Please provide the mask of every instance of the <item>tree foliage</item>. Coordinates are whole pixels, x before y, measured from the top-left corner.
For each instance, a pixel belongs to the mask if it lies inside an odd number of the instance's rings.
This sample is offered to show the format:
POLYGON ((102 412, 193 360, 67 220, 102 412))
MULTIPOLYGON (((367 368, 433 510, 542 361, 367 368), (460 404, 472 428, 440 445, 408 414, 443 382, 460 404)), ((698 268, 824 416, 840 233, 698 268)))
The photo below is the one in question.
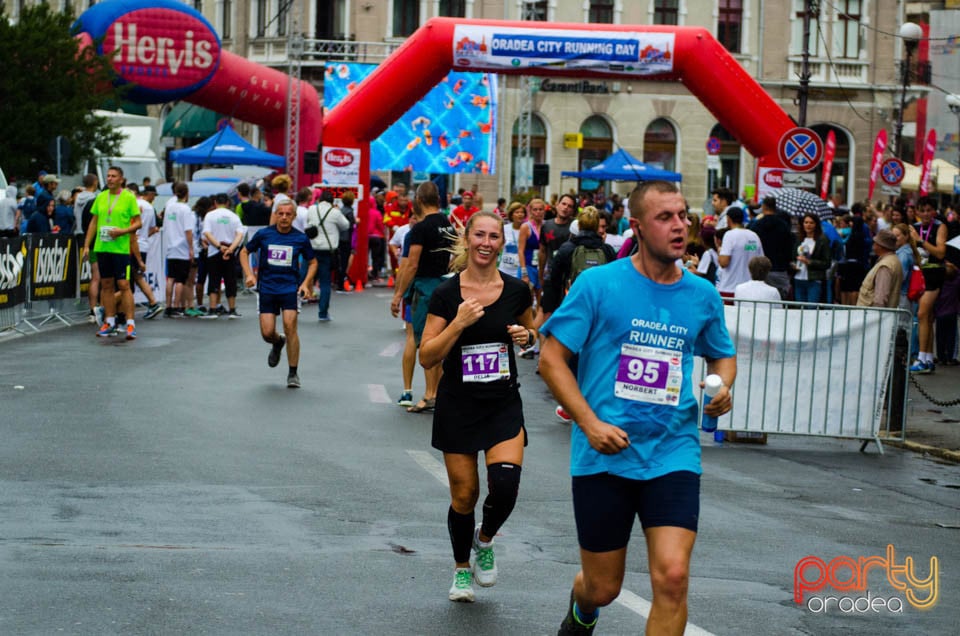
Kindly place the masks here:
POLYGON ((112 85, 113 72, 108 59, 96 56, 90 48, 81 52, 79 42, 70 34, 73 14, 53 12, 45 2, 22 9, 17 24, 11 24, 0 4, 0 60, 4 61, 5 72, 0 77, 0 163, 8 177, 32 179, 41 168, 53 173, 56 169, 56 156, 50 157, 50 148, 57 136, 64 136, 71 144, 69 163, 61 166, 64 173, 80 172, 83 161, 98 154, 117 154, 123 137, 104 117, 95 116, 93 111, 108 99, 117 99, 119 93, 112 85))

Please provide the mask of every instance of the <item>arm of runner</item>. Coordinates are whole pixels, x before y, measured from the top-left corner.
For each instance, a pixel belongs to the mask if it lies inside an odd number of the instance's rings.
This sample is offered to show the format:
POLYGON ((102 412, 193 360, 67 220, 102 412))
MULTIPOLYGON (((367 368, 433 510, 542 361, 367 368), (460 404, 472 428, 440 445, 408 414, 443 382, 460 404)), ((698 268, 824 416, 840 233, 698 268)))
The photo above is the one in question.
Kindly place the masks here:
POLYGON ((318 262, 316 258, 313 258, 309 263, 307 272, 305 278, 298 291, 304 298, 313 298, 314 296, 313 288, 314 282, 318 268, 318 262))
POLYGON ((530 234, 530 229, 528 224, 524 223, 519 231, 517 240, 518 258, 522 280, 525 279, 529 284, 529 280, 527 272, 527 264, 525 261, 525 249, 528 238, 530 234))
POLYGON ((530 346, 537 341, 538 335, 535 325, 532 308, 527 308, 523 314, 518 318, 518 324, 507 325, 507 329, 514 343, 520 346, 526 347, 530 346))
POLYGON ((243 272, 245 286, 249 288, 256 286, 256 280, 249 262, 249 253, 246 247, 242 247, 240 253, 240 262, 243 272))
POLYGON ((245 228, 241 227, 236 231, 234 239, 230 245, 226 249, 225 254, 225 258, 230 258, 228 257, 235 253, 242 242, 245 235, 245 228))
POLYGON ((394 317, 399 315, 401 301, 410 285, 415 277, 419 264, 419 260, 422 250, 422 245, 410 245, 408 256, 404 260, 403 266, 400 269, 395 285, 395 292, 391 304, 391 312, 394 317))
POLYGON ((939 259, 943 259, 946 254, 946 245, 948 238, 948 230, 945 224, 940 224, 936 235, 933 241, 926 241, 921 243, 931 255, 939 259))
POLYGON ((115 238, 125 234, 132 234, 137 232, 142 226, 142 221, 139 215, 135 215, 131 220, 130 226, 126 228, 113 228, 108 231, 110 235, 115 238))
POLYGON ((576 379, 568 364, 573 354, 553 336, 549 336, 541 346, 540 369, 541 376, 566 412, 570 414, 587 437, 590 444, 597 451, 604 454, 616 454, 629 446, 630 442, 626 431, 599 419, 589 405, 581 392, 576 379))
MULTIPOLYGON (((724 383, 719 391, 703 409, 706 414, 712 416, 720 416, 730 411, 732 407, 730 388, 735 380, 737 371, 736 362, 736 356, 707 361, 707 374, 718 374, 724 383)), ((701 388, 703 388, 703 382, 701 382, 701 388)))
POLYGON ((130 244, 130 253, 141 270, 146 270, 146 266, 142 258, 142 254, 139 245, 138 235, 135 233, 131 235, 130 244))
POLYGON ((548 263, 547 259, 546 244, 541 243, 538 248, 538 263, 542 265, 538 269, 538 276, 540 287, 543 288, 545 273, 548 269, 547 265, 548 263))
POLYGON ((188 229, 185 232, 185 237, 188 248, 188 253, 191 264, 195 264, 192 262, 195 260, 194 249, 193 231, 188 229))
POLYGON ((466 299, 459 305, 456 317, 451 322, 447 323, 444 318, 433 314, 428 314, 421 341, 419 353, 420 364, 426 369, 430 369, 441 363, 453 347, 464 329, 477 322, 484 314, 483 306, 475 299, 471 297, 466 299))

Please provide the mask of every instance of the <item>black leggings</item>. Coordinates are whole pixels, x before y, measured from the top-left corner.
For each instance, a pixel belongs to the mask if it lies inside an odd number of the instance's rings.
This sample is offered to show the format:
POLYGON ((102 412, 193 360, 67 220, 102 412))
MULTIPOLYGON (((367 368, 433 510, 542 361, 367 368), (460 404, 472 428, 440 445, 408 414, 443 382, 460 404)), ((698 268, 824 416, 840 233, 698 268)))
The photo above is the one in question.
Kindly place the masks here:
POLYGON ((225 285, 227 298, 234 298, 237 294, 237 286, 236 271, 234 266, 235 260, 235 255, 225 261, 220 253, 207 257, 208 283, 207 292, 210 294, 220 293, 220 288, 221 280, 223 280, 225 285))

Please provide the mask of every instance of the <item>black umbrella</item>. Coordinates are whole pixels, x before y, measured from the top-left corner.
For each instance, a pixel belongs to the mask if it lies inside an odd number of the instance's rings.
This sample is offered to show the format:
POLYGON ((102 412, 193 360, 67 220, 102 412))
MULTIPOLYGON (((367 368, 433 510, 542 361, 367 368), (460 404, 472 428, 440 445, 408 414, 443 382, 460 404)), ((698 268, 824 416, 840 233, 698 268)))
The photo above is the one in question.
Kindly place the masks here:
POLYGON ((377 175, 371 174, 370 179, 370 185, 371 189, 378 188, 385 191, 387 189, 387 185, 385 181, 377 175))
POLYGON ((834 217, 834 210, 825 201, 814 194, 807 191, 794 188, 782 188, 775 195, 777 211, 785 212, 795 217, 801 217, 810 212, 822 219, 828 219, 834 217))

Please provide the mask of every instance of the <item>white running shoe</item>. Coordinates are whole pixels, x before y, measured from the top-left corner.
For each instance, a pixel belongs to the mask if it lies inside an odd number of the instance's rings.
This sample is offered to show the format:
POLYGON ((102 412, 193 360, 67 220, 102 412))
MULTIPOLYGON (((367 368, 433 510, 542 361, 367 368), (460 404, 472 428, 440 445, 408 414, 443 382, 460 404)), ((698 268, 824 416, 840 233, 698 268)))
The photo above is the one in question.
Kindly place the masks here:
POLYGON ((468 568, 456 568, 454 575, 454 579, 448 595, 449 600, 457 602, 475 602, 475 594, 472 583, 472 571, 468 568))
POLYGON ((497 567, 495 561, 493 546, 493 539, 488 543, 484 544, 480 542, 479 537, 480 526, 478 525, 475 531, 473 545, 473 549, 470 561, 474 577, 478 585, 485 587, 490 587, 495 585, 497 581, 497 567))

